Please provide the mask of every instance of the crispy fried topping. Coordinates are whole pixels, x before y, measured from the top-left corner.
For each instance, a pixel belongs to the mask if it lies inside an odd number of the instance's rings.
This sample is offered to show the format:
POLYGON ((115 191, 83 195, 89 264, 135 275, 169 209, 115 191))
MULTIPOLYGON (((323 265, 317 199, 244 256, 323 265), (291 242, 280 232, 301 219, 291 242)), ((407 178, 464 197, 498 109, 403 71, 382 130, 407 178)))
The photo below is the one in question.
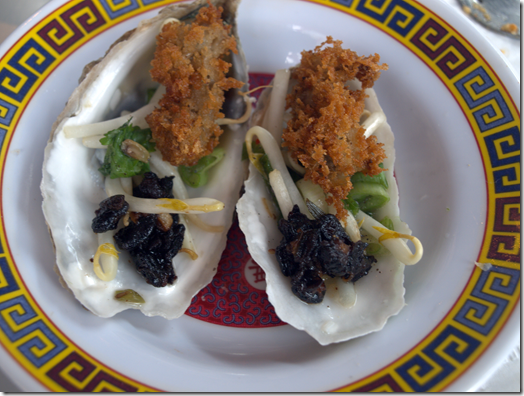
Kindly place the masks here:
POLYGON ((225 76, 232 64, 220 59, 231 52, 237 53, 236 39, 230 35, 231 26, 226 26, 221 17, 223 9, 210 5, 203 7, 192 24, 174 23, 165 24, 157 39, 157 46, 151 72, 152 78, 166 87, 166 93, 159 103, 161 107, 145 118, 151 128, 153 138, 164 159, 174 165, 194 165, 202 157, 211 153, 217 144, 222 131, 214 120, 225 117, 220 111, 224 101, 224 91, 233 88, 240 88, 244 83, 225 76))
POLYGON ((288 123, 283 135, 283 146, 288 148, 293 158, 299 161, 306 169, 305 179, 320 185, 328 196, 326 201, 336 207, 338 219, 345 219, 345 212, 341 200, 346 198, 352 187, 350 179, 353 174, 359 171, 371 176, 378 174, 383 170, 379 165, 385 157, 382 143, 378 143, 376 137, 372 136, 367 139, 363 136, 365 129, 360 126, 359 121, 364 110, 365 88, 370 88, 379 77, 381 70, 387 70, 387 64, 378 65, 379 55, 360 57, 353 51, 341 49, 342 42, 328 36, 326 41, 312 51, 303 51, 301 64, 292 71, 291 78, 297 82, 287 99, 287 108, 291 108, 292 118, 288 123), (345 86, 346 82, 355 78, 362 82, 362 90, 352 90, 345 86))

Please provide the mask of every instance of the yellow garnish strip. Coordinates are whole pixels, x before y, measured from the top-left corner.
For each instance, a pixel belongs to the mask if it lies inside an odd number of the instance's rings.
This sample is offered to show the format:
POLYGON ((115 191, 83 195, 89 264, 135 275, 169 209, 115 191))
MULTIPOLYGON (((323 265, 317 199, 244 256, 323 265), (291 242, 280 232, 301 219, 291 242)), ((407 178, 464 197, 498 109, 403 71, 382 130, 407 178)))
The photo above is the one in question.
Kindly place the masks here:
POLYGON ((249 159, 254 166, 263 174, 264 174, 263 170, 256 166, 261 155, 252 152, 252 142, 255 136, 257 137, 265 152, 273 169, 279 170, 293 204, 299 205, 300 212, 306 214, 311 220, 313 217, 308 210, 303 198, 290 175, 283 158, 280 150, 280 146, 270 132, 259 126, 253 126, 246 134, 245 141, 249 159))
MULTIPOLYGON (((118 252, 112 243, 101 243, 98 247, 93 259, 93 267, 94 271, 98 278, 104 281, 110 281, 115 278, 117 272, 118 264, 118 252)), ((107 239, 99 235, 99 240, 102 238, 107 239)), ((112 232, 111 235, 112 238, 112 232)))
POLYGON ((189 205, 182 200, 176 199, 172 199, 165 198, 157 200, 158 204, 155 203, 156 206, 164 208, 173 210, 177 212, 185 212, 188 208, 189 210, 189 205))
POLYGON ((180 252, 188 254, 192 260, 196 260, 198 258, 198 254, 194 251, 190 249, 186 248, 182 248, 178 251, 180 252))
MULTIPOLYGON (((150 159, 150 164, 159 177, 174 176, 173 183, 173 195, 179 199, 188 199, 189 196, 186 188, 180 176, 177 168, 162 160, 161 155, 157 152, 152 152, 150 159)), ((217 226, 208 224, 201 219, 197 214, 193 214, 182 215, 187 218, 190 222, 199 228, 207 232, 220 233, 224 231, 224 226, 217 226)), ((189 231, 186 227, 186 233, 184 239, 189 231)))
POLYGON ((138 198, 126 193, 121 183, 120 179, 112 179, 106 176, 105 183, 105 189, 108 196, 122 194, 129 205, 129 211, 136 212, 153 214, 170 213, 195 214, 200 214, 224 210, 224 204, 216 199, 206 198, 172 199, 165 198, 163 199, 154 199, 138 198))
MULTIPOLYGON (((159 212, 154 211, 149 213, 189 213, 193 214, 198 213, 209 213, 223 210, 224 204, 217 200, 209 198, 197 198, 184 200, 163 198, 155 200, 153 201, 157 201, 156 208, 158 208, 159 212)), ((130 208, 132 208, 132 204, 130 202, 130 208)))
POLYGON ((410 235, 404 234, 402 234, 384 227, 378 227, 374 226, 373 228, 377 230, 383 234, 383 235, 378 238, 378 241, 381 242, 388 239, 403 238, 408 239, 413 241, 416 238, 410 235))
POLYGON ((246 95, 243 95, 246 104, 246 108, 244 113, 240 118, 236 119, 226 118, 222 118, 215 120, 215 123, 219 125, 241 124, 245 122, 250 118, 252 111, 252 105, 250 97, 246 95))
POLYGON ((414 265, 422 258, 423 252, 423 247, 419 239, 411 235, 402 234, 388 229, 372 217, 360 211, 359 211, 355 217, 360 222, 365 220, 362 225, 363 227, 369 234, 378 239, 381 244, 390 251, 393 256, 405 265, 414 265), (413 253, 403 238, 411 240, 415 248, 415 253, 413 253))
POLYGON ((164 213, 203 214, 201 213, 220 212, 224 207, 224 203, 212 198, 197 198, 181 199, 163 198, 159 199, 141 198, 134 197, 125 193, 125 199, 129 205, 129 211, 134 212, 157 214, 164 213))
POLYGON ((118 259, 119 256, 117 251, 113 244, 109 243, 105 243, 101 245, 100 245, 98 249, 99 250, 101 254, 105 254, 113 257, 118 259))

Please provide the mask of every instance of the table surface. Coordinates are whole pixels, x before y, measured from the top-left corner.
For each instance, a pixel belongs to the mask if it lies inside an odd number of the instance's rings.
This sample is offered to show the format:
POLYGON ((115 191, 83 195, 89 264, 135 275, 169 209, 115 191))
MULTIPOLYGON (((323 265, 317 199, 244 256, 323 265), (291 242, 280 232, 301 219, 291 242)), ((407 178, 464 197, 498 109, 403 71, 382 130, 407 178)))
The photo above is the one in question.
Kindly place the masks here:
MULTIPOLYGON (((4 41, 12 32, 30 16, 51 0, 0 0, 0 43, 4 41)), ((521 389, 520 382, 521 375, 520 370, 520 342, 502 364, 495 374, 490 378, 476 391, 483 392, 520 392, 521 389)), ((520 41, 503 36, 490 31, 479 24, 475 23, 475 27, 497 48, 501 51, 512 67, 519 81, 520 81, 520 41)), ((0 391, 5 392, 20 392, 20 388, 0 369, 0 391)), ((456 0, 444 0, 460 12, 461 8, 456 0)))

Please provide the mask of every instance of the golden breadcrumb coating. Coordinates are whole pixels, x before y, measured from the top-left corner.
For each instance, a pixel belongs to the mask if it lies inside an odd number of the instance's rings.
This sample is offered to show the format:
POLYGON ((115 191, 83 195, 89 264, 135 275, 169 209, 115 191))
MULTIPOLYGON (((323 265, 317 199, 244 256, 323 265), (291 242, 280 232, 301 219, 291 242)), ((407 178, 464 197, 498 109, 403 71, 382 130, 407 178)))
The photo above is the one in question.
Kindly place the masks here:
POLYGON ((201 8, 194 22, 190 24, 178 23, 165 24, 161 32, 157 37, 157 46, 152 66, 151 75, 153 79, 166 87, 166 93, 159 103, 160 107, 146 117, 158 150, 162 153, 163 159, 174 165, 195 165, 200 158, 211 153, 218 144, 222 130, 214 121, 225 116, 220 111, 224 101, 224 91, 233 88, 240 88, 244 83, 225 76, 232 64, 221 59, 231 51, 237 54, 237 44, 235 38, 230 35, 231 26, 225 24, 221 17, 223 9, 210 6, 201 8))
POLYGON ((379 55, 360 57, 353 51, 342 49, 342 42, 333 40, 329 35, 326 41, 312 51, 303 51, 301 63, 292 72, 291 77, 296 84, 287 98, 287 108, 291 110, 292 117, 283 133, 283 146, 288 148, 293 158, 301 163, 306 169, 305 179, 311 180, 322 187, 327 196, 327 202, 335 206, 338 219, 344 219, 346 214, 341 200, 346 198, 352 187, 350 179, 353 174, 359 171, 371 176, 384 170, 378 166, 385 157, 382 143, 378 143, 376 137, 372 136, 367 139, 363 136, 365 129, 361 127, 359 121, 364 110, 365 88, 370 88, 379 77, 381 70, 387 70, 387 64, 378 65, 379 55), (351 90, 345 86, 346 82, 356 78, 362 82, 362 90, 351 90))

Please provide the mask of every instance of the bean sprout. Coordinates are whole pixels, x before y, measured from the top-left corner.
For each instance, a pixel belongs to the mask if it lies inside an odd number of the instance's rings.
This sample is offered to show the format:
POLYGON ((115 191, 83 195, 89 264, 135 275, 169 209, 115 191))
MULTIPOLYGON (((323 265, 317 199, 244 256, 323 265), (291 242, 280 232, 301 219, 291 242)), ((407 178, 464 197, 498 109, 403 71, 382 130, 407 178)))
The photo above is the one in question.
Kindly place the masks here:
POLYGON ((423 252, 423 247, 420 241, 415 237, 411 235, 401 234, 386 228, 376 220, 361 211, 359 211, 355 217, 357 221, 365 220, 362 224, 362 226, 369 234, 378 239, 381 244, 391 252, 393 256, 405 265, 414 265, 422 258, 423 252), (412 253, 406 242, 401 238, 405 238, 411 240, 415 247, 415 253, 412 253))
POLYGON ((252 163, 257 167, 258 159, 261 154, 256 154, 252 152, 252 141, 254 136, 257 136, 273 168, 279 170, 290 197, 293 205, 297 205, 302 213, 308 216, 311 220, 313 217, 307 208, 306 204, 299 191, 292 179, 289 173, 282 157, 279 145, 269 131, 259 126, 254 126, 246 134, 245 140, 249 158, 252 163))

